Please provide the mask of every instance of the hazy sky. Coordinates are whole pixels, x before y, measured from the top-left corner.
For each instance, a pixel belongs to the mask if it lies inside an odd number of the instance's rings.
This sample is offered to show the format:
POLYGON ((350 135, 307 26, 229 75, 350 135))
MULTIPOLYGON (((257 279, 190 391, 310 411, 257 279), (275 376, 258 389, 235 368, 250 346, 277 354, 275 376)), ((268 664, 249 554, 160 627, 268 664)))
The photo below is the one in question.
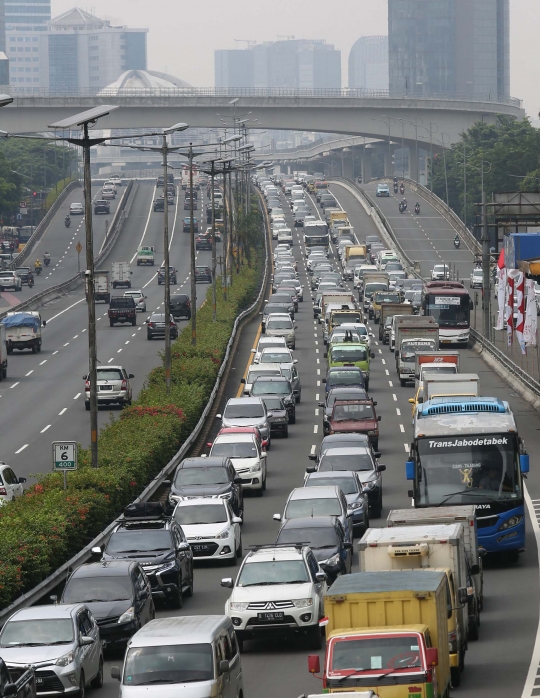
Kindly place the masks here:
MULTIPOLYGON (((168 72, 196 86, 212 86, 214 82, 214 49, 244 47, 246 43, 238 43, 235 39, 254 40, 258 42, 277 40, 279 35, 292 35, 296 38, 324 39, 342 51, 342 84, 346 86, 348 53, 355 40, 364 35, 387 33, 387 1, 383 0, 293 0, 229 0, 225 2, 213 0, 92 0, 91 4, 80 7, 116 24, 125 24, 131 27, 148 27, 148 68, 168 72)), ((510 0, 511 12, 511 95, 523 99, 528 114, 536 119, 540 110, 540 52, 538 46, 540 38, 540 0, 510 0)), ((76 4, 76 0, 52 0, 53 16, 70 9, 76 4)))

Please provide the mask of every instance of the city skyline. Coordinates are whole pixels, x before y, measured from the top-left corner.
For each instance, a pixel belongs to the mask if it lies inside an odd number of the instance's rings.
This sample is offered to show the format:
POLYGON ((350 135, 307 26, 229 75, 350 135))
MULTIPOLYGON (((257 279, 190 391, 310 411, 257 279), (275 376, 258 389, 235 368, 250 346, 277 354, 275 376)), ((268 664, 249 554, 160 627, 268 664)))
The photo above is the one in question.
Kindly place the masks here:
MULTIPOLYGON (((150 68, 172 74, 196 86, 214 86, 214 50, 246 47, 246 42, 235 42, 235 38, 259 42, 279 40, 285 32, 298 38, 322 38, 342 52, 342 84, 347 85, 347 62, 350 49, 359 36, 388 34, 387 3, 382 0, 338 0, 332 7, 333 21, 321 22, 323 17, 328 17, 328 5, 321 0, 312 0, 309 13, 298 10, 283 0, 274 0, 271 13, 265 13, 263 23, 258 5, 247 0, 234 0, 234 11, 225 11, 213 0, 202 0, 189 7, 189 18, 195 30, 181 32, 181 51, 178 42, 178 22, 185 14, 174 0, 159 0, 153 6, 153 13, 148 13, 148 0, 118 0, 113 6, 104 0, 94 0, 91 6, 93 12, 114 24, 125 24, 148 27, 148 63, 150 68), (345 22, 339 21, 340 16, 346 18, 345 22)), ((532 49, 540 31, 540 17, 537 0, 510 0, 510 47, 511 65, 510 92, 512 96, 521 98, 529 116, 537 120, 540 109, 540 95, 536 86, 540 59, 532 49)), ((52 13, 53 17, 75 6, 74 0, 52 0, 52 13)))

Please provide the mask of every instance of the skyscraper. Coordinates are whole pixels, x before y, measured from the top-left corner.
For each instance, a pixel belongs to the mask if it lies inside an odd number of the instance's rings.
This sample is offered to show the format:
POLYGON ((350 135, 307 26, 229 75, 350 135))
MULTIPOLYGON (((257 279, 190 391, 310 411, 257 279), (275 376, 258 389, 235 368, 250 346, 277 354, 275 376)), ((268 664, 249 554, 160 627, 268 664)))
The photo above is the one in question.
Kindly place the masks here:
POLYGON ((6 52, 6 42, 5 19, 5 0, 0 0, 0 85, 4 86, 9 84, 9 61, 6 52))
POLYGON ((348 71, 348 87, 353 88, 380 90, 388 90, 389 82, 388 51, 388 36, 365 36, 359 38, 352 47, 349 54, 348 71))
POLYGON ((50 0, 4 0, 5 4, 5 21, 7 31, 12 30, 18 27, 22 30, 29 30, 46 31, 46 24, 51 18, 51 4, 50 0))
POLYGON ((509 67, 509 0, 388 0, 389 32, 389 64, 390 92, 396 95, 469 94, 508 97, 510 90, 509 67))

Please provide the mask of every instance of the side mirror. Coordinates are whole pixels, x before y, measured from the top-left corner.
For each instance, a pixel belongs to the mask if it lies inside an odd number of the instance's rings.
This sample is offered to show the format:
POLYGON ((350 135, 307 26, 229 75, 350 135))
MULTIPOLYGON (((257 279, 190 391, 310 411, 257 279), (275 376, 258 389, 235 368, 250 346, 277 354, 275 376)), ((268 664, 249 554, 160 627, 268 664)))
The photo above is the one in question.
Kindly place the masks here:
POLYGON ((88 646, 94 644, 95 641, 93 637, 87 636, 81 636, 79 642, 80 646, 88 646))
POLYGON ((120 667, 116 666, 112 666, 111 669, 111 678, 115 679, 119 681, 120 681, 121 676, 120 667))
POLYGON ((377 406, 378 402, 377 404, 377 401, 373 401, 373 406, 377 406))
POLYGON ((27 479, 24 477, 19 477, 18 479, 18 483, 21 484, 22 484, 26 483, 27 479))
POLYGON ((170 487, 172 485, 172 481, 167 479, 162 482, 162 485, 170 487))
POLYGON ((530 466, 529 459, 529 455, 527 454, 523 454, 519 456, 520 464, 520 469, 523 474, 529 473, 530 466))
POLYGON ((232 519, 232 523, 237 524, 242 524, 243 522, 242 518, 238 517, 233 517, 232 519))
POLYGON ((45 327, 47 323, 45 319, 44 321, 43 319, 42 326, 45 327))
POLYGON ((224 578, 222 579, 221 580, 221 586, 227 588, 233 588, 233 579, 231 578, 224 578))
POLYGON ((88 379, 88 375, 83 375, 82 378, 83 380, 87 380, 88 379))
POLYGON ((189 543, 185 542, 181 542, 178 548, 179 551, 185 552, 191 549, 189 543))
POLYGON ((350 542, 345 542, 343 545, 343 546, 345 550, 349 550, 353 549, 353 544, 350 542))
POLYGON ((294 359, 293 362, 295 364, 299 363, 298 362, 298 359, 294 359))
POLYGON ((320 673, 320 659, 318 655, 308 655, 308 668, 309 672, 313 674, 320 673))
POLYGON ((240 383, 244 384, 246 383, 246 379, 245 378, 241 378, 240 383))
POLYGON ((306 473, 310 474, 313 473, 317 472, 317 468, 314 466, 308 466, 306 469, 306 473))
POLYGON ((377 472, 382 472, 386 471, 387 467, 385 464, 381 464, 376 467, 377 472))
POLYGON ((374 451, 373 454, 374 458, 378 459, 379 458, 382 456, 382 452, 378 451, 374 451))
POLYGON ((406 479, 410 481, 414 481, 414 474, 415 476, 414 469, 415 471, 414 465, 414 461, 410 460, 409 459, 406 463, 406 479))
POLYGON ((468 601, 468 591, 467 587, 463 587, 458 589, 458 600, 459 604, 463 605, 467 603, 468 601))
POLYGON ((470 566, 470 572, 472 576, 480 574, 480 566, 477 564, 474 564, 470 566))
POLYGON ((53 604, 56 605, 58 601, 58 596, 56 595, 52 595, 49 597, 53 604))
POLYGON ((323 378, 322 381, 323 384, 326 384, 327 381, 326 378, 323 378))
POLYGON ((91 551, 92 555, 102 555, 102 551, 101 547, 93 547, 91 551))
POLYGON ((236 477, 235 477, 233 481, 233 483, 237 485, 241 485, 243 482, 242 478, 236 477))
POLYGON ((133 374, 128 374, 128 378, 130 379, 135 377, 135 375, 133 374))
POLYGON ((415 404, 415 399, 413 398, 409 398, 408 401, 411 404, 415 404))
POLYGON ((316 573, 315 578, 316 576, 316 581, 321 583, 327 580, 327 576, 324 572, 320 571, 316 573))
POLYGON ((279 514, 274 514, 272 518, 276 521, 281 521, 282 519, 281 515, 278 513, 279 514))
POLYGON ((219 668, 220 674, 228 673, 230 670, 230 665, 228 660, 221 660, 219 663, 219 668))
POLYGON ((381 422, 382 417, 380 415, 377 417, 377 421, 380 422, 381 422))
POLYGON ((3 694, 6 698, 10 696, 17 696, 19 692, 17 685, 13 683, 9 683, 4 686, 4 689, 3 694))
POLYGON ((216 414, 216 419, 222 419, 222 415, 220 414, 216 414))
POLYGON ((438 648, 426 648, 426 661, 429 667, 438 666, 438 648))
POLYGON ((261 451, 260 457, 263 458, 267 458, 267 452, 263 451, 262 453, 261 451))
POLYGON ((256 349, 254 348, 252 348, 251 351, 252 354, 255 354, 256 353, 256 349))
POLYGON ((211 443, 213 442, 207 442, 206 445, 207 448, 211 448, 213 444, 211 443))
POLYGON ((372 359, 376 358, 375 357, 375 356, 374 352, 371 352, 370 357, 372 359))

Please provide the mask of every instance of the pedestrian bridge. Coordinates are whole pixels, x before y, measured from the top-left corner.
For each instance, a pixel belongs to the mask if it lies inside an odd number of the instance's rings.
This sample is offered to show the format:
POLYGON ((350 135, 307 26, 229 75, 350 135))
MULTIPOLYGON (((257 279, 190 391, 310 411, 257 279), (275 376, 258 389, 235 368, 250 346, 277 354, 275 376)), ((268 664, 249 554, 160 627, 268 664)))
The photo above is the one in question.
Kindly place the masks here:
POLYGON ((382 92, 359 90, 293 90, 173 88, 169 89, 137 89, 103 90, 99 93, 55 94, 42 91, 27 93, 10 90, 15 102, 0 111, 0 129, 9 132, 25 133, 45 131, 48 125, 90 108, 109 104, 121 107, 99 121, 99 129, 129 129, 166 127, 183 120, 194 127, 223 128, 225 122, 232 125, 234 115, 239 119, 249 119, 244 123, 247 128, 326 132, 381 139, 416 141, 425 144, 434 143, 437 139, 446 145, 458 141, 460 134, 480 120, 494 123, 499 115, 520 119, 525 116, 520 101, 512 98, 503 99, 489 95, 457 95, 422 98, 408 96, 398 97, 382 92))

